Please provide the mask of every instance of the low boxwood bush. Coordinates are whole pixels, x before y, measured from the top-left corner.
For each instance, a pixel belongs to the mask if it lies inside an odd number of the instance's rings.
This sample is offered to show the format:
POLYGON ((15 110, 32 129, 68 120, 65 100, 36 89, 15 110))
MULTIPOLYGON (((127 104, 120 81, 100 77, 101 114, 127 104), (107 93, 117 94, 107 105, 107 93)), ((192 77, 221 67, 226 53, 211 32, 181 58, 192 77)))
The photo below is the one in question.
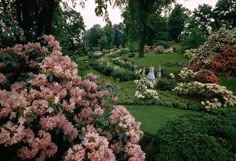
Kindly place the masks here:
POLYGON ((176 87, 177 85, 177 81, 173 79, 160 79, 157 81, 156 88, 162 90, 166 90, 170 91, 176 87))
POLYGON ((151 143, 147 146, 146 151, 147 160, 152 161, 236 161, 236 126, 231 124, 233 121, 219 115, 210 115, 205 113, 200 113, 198 114, 191 114, 182 116, 175 120, 168 123, 165 127, 161 129, 151 143))

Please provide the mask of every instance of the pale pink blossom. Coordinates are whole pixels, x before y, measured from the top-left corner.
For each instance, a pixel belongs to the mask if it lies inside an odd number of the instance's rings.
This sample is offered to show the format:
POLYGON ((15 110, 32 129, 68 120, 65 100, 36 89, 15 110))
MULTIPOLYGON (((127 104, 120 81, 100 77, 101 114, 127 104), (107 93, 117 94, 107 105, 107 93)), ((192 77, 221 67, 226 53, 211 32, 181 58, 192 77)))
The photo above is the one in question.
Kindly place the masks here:
POLYGON ((10 85, 12 86, 10 87, 12 91, 20 91, 25 88, 26 84, 26 83, 22 81, 20 82, 16 82, 10 85))
POLYGON ((65 161, 83 161, 85 158, 85 150, 81 145, 77 144, 75 145, 71 148, 69 148, 65 157, 65 161))
POLYGON ((0 74, 0 84, 5 84, 7 81, 7 79, 5 75, 1 73, 0 74))

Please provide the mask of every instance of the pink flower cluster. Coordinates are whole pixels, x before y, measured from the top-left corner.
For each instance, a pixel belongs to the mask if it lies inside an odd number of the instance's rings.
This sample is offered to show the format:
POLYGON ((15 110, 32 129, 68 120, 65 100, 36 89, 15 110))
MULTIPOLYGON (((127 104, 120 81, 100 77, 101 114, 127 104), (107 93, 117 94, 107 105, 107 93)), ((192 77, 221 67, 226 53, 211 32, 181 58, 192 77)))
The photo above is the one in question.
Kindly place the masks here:
MULTIPOLYGON (((110 115, 107 115, 105 102, 104 98, 108 95, 108 91, 99 91, 96 82, 96 77, 92 74, 88 74, 87 79, 83 79, 77 75, 77 65, 68 57, 61 54, 59 45, 52 36, 43 36, 48 43, 49 49, 41 47, 39 43, 32 43, 24 46, 20 45, 15 46, 14 49, 1 49, 0 55, 11 50, 25 57, 26 65, 31 66, 32 62, 36 62, 35 66, 39 67, 39 72, 30 73, 34 78, 30 80, 15 81, 11 83, 10 88, 0 90, 0 120, 1 124, 0 133, 0 146, 10 147, 12 146, 16 147, 16 152, 12 154, 16 156, 21 160, 30 160, 43 161, 49 158, 64 158, 65 161, 77 161, 81 160, 102 161, 111 161, 120 160, 119 156, 126 154, 130 160, 144 161, 144 154, 138 145, 138 143, 143 133, 139 130, 140 124, 136 122, 133 116, 122 106, 114 106, 110 115), (36 49, 42 55, 46 56, 42 61, 31 59, 31 52, 35 52, 36 49), (127 136, 128 140, 122 140, 118 137, 122 132, 127 136), (49 79, 49 74, 55 79, 49 79), (104 120, 108 123, 102 126, 104 120), (27 51, 24 54, 23 50, 27 51), (50 52, 52 54, 47 56, 50 52)), ((113 98, 114 103, 118 98, 113 98)), ((5 76, 0 74, 0 78, 5 76)), ((3 155, 0 151, 0 155, 3 155)))
POLYGON ((118 132, 125 131, 125 135, 129 137, 129 142, 133 143, 134 144, 138 143, 140 139, 143 135, 143 133, 144 132, 140 131, 140 122, 136 122, 133 116, 129 113, 125 107, 118 105, 113 107, 112 113, 110 116, 110 120, 112 124, 118 124, 117 128, 116 126, 116 131, 118 132))
POLYGON ((26 142, 29 146, 30 147, 24 146, 22 146, 17 152, 18 157, 22 159, 22 160, 26 159, 30 159, 35 158, 36 161, 43 161, 48 157, 53 157, 57 151, 57 146, 51 141, 51 137, 50 133, 44 132, 46 131, 41 130, 37 133, 38 137, 35 137, 35 136, 34 132, 29 129, 27 129, 27 133, 26 138, 24 141, 25 144, 26 142), (39 155, 37 158, 36 155, 39 154, 39 155))
POLYGON ((77 64, 71 61, 69 57, 67 56, 62 56, 62 53, 59 51, 53 51, 51 55, 50 56, 45 58, 45 59, 42 63, 41 67, 42 69, 42 73, 48 73, 52 72, 57 78, 65 78, 70 79, 76 76, 77 74, 77 64))
MULTIPOLYGON (((121 106, 118 105, 113 107, 112 113, 109 118, 112 124, 116 124, 117 125, 115 129, 117 133, 121 133, 123 132, 128 137, 128 141, 125 147, 126 149, 126 151, 130 161, 144 161, 145 159, 145 155, 141 149, 142 148, 138 145, 137 144, 142 136, 143 136, 143 132, 139 130, 140 126, 140 123, 135 121, 134 117, 129 113, 125 107, 121 106)), ((120 141, 119 141, 112 145, 115 151, 119 151, 121 146, 120 145, 120 141)))

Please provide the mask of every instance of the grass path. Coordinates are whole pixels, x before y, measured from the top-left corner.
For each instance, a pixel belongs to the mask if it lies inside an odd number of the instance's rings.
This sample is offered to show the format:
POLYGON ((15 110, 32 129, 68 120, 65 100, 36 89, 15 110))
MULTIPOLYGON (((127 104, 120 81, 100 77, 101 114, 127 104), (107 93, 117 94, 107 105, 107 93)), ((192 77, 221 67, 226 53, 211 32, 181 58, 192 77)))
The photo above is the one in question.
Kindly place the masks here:
POLYGON ((142 123, 141 125, 141 129, 146 133, 151 134, 156 134, 159 129, 164 126, 169 121, 174 119, 178 116, 186 114, 195 113, 197 112, 195 111, 185 110, 173 108, 168 108, 156 106, 152 106, 136 105, 127 105, 126 107, 130 112, 136 119, 138 121, 142 123))

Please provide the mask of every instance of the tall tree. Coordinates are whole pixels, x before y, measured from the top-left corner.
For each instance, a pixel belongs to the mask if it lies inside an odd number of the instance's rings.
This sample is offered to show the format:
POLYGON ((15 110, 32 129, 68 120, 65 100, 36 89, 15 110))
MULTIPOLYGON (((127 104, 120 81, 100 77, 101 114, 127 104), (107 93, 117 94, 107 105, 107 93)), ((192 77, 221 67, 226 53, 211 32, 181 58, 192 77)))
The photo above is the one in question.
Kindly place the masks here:
POLYGON ((147 32, 147 37, 148 37, 147 41, 146 41, 148 45, 152 45, 157 43, 159 41, 165 41, 169 39, 168 32, 167 23, 167 19, 169 19, 165 16, 162 16, 160 12, 156 12, 150 16, 150 21, 148 25, 147 32))
POLYGON ((229 28, 231 28, 236 27, 236 17, 235 19, 236 13, 236 0, 218 0, 218 2, 216 4, 214 11, 215 19, 217 28, 219 28, 223 26, 229 28))
MULTIPOLYGON (((147 29, 147 25, 149 21, 149 16, 153 13, 159 10, 159 11, 164 7, 171 3, 174 0, 130 0, 124 1, 126 0, 122 1, 122 2, 127 4, 125 9, 127 9, 128 10, 129 20, 133 20, 131 25, 136 27, 138 32, 139 46, 139 57, 144 57, 144 47, 146 40, 147 29)), ((116 5, 120 5, 123 3, 119 3, 116 5)))
POLYGON ((123 46, 124 46, 125 42, 124 31, 123 31, 124 29, 123 24, 119 23, 121 24, 115 24, 113 25, 114 35, 114 43, 113 43, 116 47, 123 46))
POLYGON ((214 24, 215 22, 213 14, 213 9, 210 5, 206 4, 201 4, 203 5, 199 5, 198 8, 193 11, 193 15, 191 17, 189 24, 191 28, 196 28, 202 32, 205 36, 207 36, 214 30, 215 26, 214 24))
POLYGON ((99 47, 99 40, 101 39, 102 33, 102 29, 100 25, 97 24, 95 25, 91 28, 85 32, 85 34, 83 38, 83 40, 86 46, 89 50, 91 50, 95 47, 99 47))
POLYGON ((180 4, 176 4, 175 7, 171 13, 169 17, 168 24, 168 29, 170 38, 176 41, 180 40, 179 39, 179 37, 181 33, 184 29, 186 21, 188 17, 188 13, 189 11, 180 4))
POLYGON ((52 33, 60 43, 63 49, 65 49, 68 51, 74 51, 79 49, 77 48, 80 48, 82 42, 81 41, 83 32, 85 31, 85 27, 82 16, 81 17, 80 13, 72 9, 64 10, 61 9, 61 7, 58 7, 55 11, 53 20, 52 29, 52 33))

